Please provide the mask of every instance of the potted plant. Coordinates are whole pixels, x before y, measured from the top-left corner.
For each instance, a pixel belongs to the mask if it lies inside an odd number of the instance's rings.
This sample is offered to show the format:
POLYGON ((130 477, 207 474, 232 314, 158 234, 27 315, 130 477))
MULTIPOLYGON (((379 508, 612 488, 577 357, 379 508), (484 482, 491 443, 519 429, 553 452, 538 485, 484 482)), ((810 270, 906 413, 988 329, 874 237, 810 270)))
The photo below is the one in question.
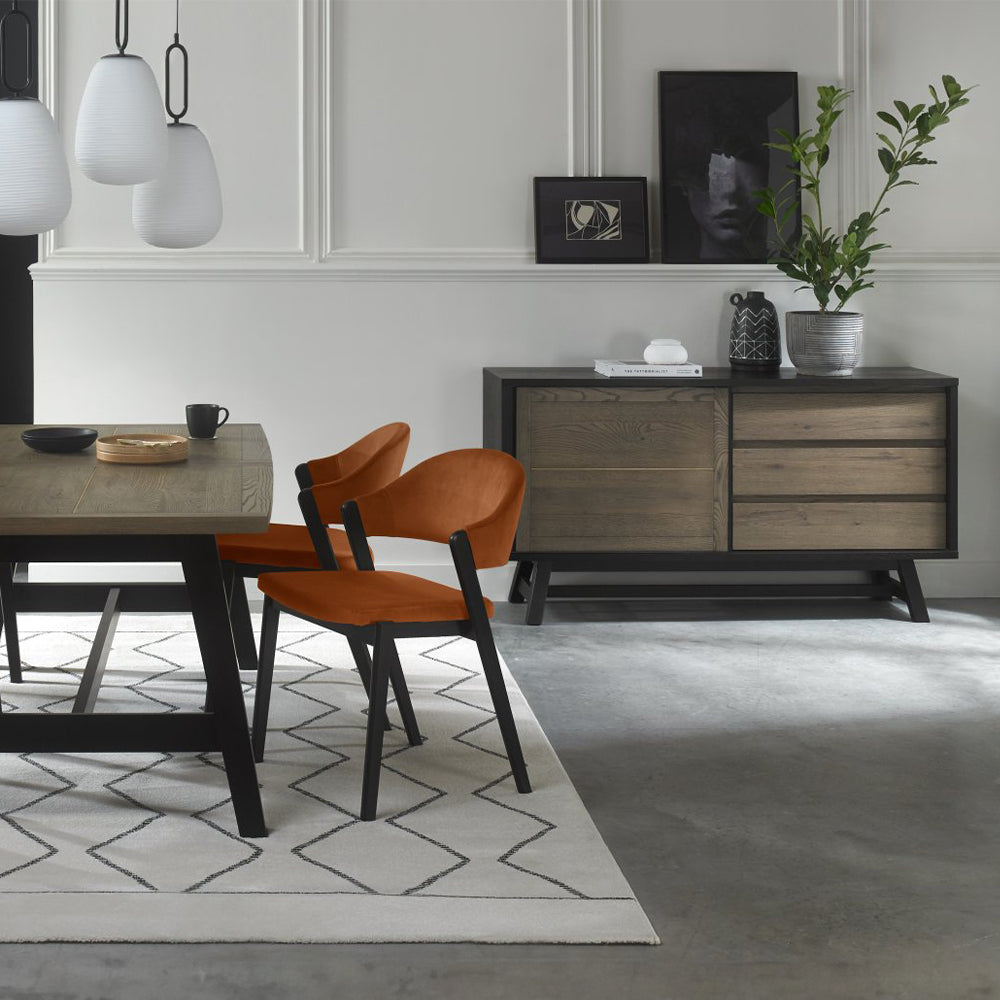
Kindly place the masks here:
POLYGON ((849 375, 861 360, 863 314, 844 311, 844 306, 856 293, 873 286, 871 256, 889 245, 872 241, 878 219, 890 210, 884 203, 887 194, 896 187, 918 183, 903 174, 913 167, 936 163, 924 155, 925 147, 935 139, 934 132, 949 121, 950 113, 968 102, 968 89, 963 89, 951 75, 942 76, 943 93, 940 97, 932 84, 929 89, 933 102, 910 105, 894 100, 895 112, 879 111, 876 116, 890 128, 876 134, 880 144, 876 154, 886 179, 871 209, 860 213, 839 236, 824 221, 820 189, 822 172, 830 157, 830 134, 851 92, 832 86, 818 86, 816 129, 806 129, 795 136, 778 129, 783 142, 765 144, 792 156, 792 178, 777 191, 769 187, 754 193, 758 211, 774 221, 778 235, 774 262, 781 272, 804 283, 797 288, 812 290, 820 310, 786 312, 786 341, 789 357, 800 373, 815 375, 849 375), (803 213, 800 238, 789 244, 782 231, 799 208, 805 192, 813 199, 815 215, 803 213))

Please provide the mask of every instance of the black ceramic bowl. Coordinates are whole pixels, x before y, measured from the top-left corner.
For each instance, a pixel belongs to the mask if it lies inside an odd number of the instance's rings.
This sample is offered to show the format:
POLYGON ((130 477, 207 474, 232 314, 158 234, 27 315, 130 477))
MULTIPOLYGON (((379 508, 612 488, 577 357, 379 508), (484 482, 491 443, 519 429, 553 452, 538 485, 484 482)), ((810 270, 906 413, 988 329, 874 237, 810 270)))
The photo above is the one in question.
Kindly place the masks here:
POLYGON ((80 451, 90 446, 97 439, 98 431, 90 428, 72 427, 39 427, 22 431, 21 439, 28 447, 41 452, 63 453, 80 451))

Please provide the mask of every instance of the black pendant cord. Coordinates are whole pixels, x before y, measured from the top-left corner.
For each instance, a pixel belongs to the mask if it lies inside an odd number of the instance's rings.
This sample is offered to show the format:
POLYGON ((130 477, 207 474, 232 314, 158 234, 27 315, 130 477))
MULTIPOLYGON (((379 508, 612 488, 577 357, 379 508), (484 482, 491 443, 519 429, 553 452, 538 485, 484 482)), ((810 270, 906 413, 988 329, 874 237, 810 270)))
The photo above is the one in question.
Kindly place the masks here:
POLYGON ((173 119, 173 124, 178 124, 188 111, 188 53, 185 47, 179 42, 179 0, 175 0, 175 30, 173 43, 166 49, 165 60, 165 106, 168 116, 173 119), (183 106, 179 112, 174 112, 171 101, 171 53, 176 50, 182 54, 183 78, 183 106))
POLYGON ((116 0, 115 11, 115 30, 116 44, 119 55, 124 55, 128 42, 129 16, 129 0, 116 0))
POLYGON ((7 90, 15 97, 20 97, 22 92, 32 84, 32 27, 30 19, 25 13, 18 8, 18 0, 11 0, 11 9, 0 18, 0 79, 7 90), (7 50, 9 25, 12 19, 20 19, 24 22, 26 43, 24 81, 19 83, 12 83, 8 77, 8 67, 7 50))

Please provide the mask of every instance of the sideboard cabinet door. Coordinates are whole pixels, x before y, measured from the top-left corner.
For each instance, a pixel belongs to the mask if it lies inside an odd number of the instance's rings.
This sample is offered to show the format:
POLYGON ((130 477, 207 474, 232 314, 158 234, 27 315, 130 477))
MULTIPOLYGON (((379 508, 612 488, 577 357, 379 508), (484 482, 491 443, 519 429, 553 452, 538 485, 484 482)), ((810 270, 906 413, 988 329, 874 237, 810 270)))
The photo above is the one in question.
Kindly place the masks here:
POLYGON ((517 390, 516 423, 516 451, 527 472, 527 490, 516 542, 518 552, 726 551, 728 547, 729 435, 728 390, 713 388, 521 388, 517 390))

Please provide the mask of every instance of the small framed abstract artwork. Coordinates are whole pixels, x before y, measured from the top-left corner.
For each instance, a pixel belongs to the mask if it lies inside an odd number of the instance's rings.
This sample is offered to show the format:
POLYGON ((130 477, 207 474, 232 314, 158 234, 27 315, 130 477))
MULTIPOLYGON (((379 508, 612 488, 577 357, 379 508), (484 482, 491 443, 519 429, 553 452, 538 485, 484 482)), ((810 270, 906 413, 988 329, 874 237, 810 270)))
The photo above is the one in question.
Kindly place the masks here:
MULTIPOLYGON (((766 263, 776 252, 779 241, 774 222, 757 212, 753 192, 768 187, 779 189, 794 177, 789 168, 795 165, 789 154, 768 148, 765 143, 784 142, 777 129, 793 135, 799 132, 797 74, 793 72, 749 71, 663 71, 658 74, 659 96, 661 237, 662 259, 664 263, 766 263)), ((787 223, 781 235, 789 244, 795 241, 802 225, 799 211, 787 223)))
POLYGON ((650 260, 646 177, 535 177, 534 182, 534 202, 536 263, 646 263, 650 260))

